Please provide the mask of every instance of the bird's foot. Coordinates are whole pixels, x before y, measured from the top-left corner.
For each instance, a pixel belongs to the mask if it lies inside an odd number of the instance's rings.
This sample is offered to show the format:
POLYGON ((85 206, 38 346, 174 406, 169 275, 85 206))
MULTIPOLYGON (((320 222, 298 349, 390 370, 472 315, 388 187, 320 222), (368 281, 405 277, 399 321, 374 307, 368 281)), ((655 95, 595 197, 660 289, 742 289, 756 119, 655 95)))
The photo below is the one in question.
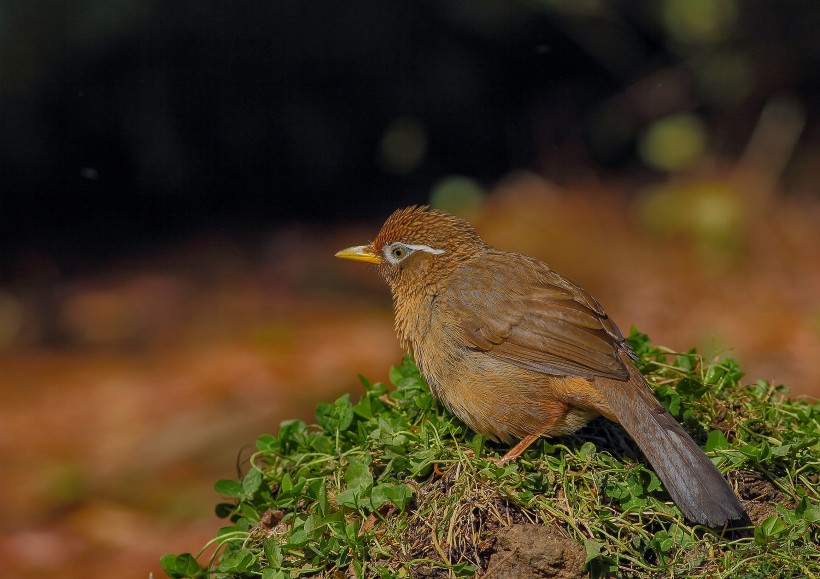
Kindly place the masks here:
POLYGON ((492 461, 498 466, 502 467, 514 460, 521 454, 536 440, 541 436, 539 435, 527 435, 505 454, 500 458, 492 461))

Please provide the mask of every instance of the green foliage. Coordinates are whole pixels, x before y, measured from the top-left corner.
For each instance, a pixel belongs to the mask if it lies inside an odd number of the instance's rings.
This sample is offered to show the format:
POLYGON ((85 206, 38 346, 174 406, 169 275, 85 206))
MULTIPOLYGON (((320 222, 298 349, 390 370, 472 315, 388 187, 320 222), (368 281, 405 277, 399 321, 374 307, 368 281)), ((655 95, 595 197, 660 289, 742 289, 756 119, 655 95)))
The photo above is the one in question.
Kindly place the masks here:
POLYGON ((742 372, 732 359, 707 365, 694 350, 677 354, 651 345, 648 337, 633 330, 629 340, 641 359, 641 365, 665 406, 680 420, 739 491, 757 527, 745 536, 730 537, 699 526, 690 527, 619 426, 598 419, 573 437, 538 441, 514 463, 500 467, 488 459, 507 450, 471 432, 437 404, 409 356, 388 373, 394 388, 362 379, 364 394, 354 404, 348 395, 316 407, 316 426, 299 421, 284 421, 277 435, 260 435, 242 481, 218 480, 214 489, 229 501, 217 505, 216 513, 230 521, 195 559, 191 554, 165 555, 160 561, 169 577, 262 577, 266 579, 320 575, 381 577, 436 576, 470 576, 488 567, 494 529, 517 521, 555 525, 586 548, 586 570, 594 577, 614 575, 657 575, 681 577, 810 576, 820 574, 818 550, 820 516, 819 405, 783 398, 783 388, 761 381, 741 386, 742 372), (211 547, 211 555, 202 565, 197 562, 211 547))

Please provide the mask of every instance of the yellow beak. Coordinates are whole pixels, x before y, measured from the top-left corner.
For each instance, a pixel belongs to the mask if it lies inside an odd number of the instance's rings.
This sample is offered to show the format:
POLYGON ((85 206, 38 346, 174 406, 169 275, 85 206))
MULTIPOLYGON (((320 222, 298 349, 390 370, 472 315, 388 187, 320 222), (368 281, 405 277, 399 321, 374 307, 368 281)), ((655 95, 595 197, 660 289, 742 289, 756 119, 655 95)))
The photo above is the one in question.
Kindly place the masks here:
POLYGON ((366 246, 357 246, 344 249, 336 253, 335 256, 339 258, 356 261, 360 261, 377 264, 382 263, 382 258, 374 252, 373 248, 370 244, 366 246))

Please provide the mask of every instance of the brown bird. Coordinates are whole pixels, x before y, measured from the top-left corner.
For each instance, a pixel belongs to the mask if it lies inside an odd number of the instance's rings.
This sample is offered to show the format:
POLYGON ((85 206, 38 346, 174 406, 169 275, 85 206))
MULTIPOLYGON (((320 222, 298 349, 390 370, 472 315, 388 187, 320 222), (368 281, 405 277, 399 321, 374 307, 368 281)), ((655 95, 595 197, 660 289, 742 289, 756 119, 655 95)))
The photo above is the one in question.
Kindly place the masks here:
POLYGON ((745 511, 718 469, 654 396, 653 392, 632 361, 638 359, 613 321, 589 293, 534 258, 493 248, 485 243, 467 221, 441 211, 415 206, 396 211, 389 217, 372 243, 342 250, 336 257, 374 263, 392 291, 396 329, 402 345, 412 354, 435 395, 454 414, 478 434, 510 444, 519 441, 500 461, 513 460, 539 437, 570 434, 599 414, 622 425, 638 444, 678 506, 690 520, 716 528, 729 523, 750 524, 745 511))

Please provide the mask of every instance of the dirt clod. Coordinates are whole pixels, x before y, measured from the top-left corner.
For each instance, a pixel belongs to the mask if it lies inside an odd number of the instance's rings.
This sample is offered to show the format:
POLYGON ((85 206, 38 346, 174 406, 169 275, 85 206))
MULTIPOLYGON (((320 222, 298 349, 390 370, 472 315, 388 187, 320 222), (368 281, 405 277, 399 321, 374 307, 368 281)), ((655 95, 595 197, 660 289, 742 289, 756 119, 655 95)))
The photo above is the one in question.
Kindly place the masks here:
POLYGON ((485 577, 496 579, 533 579, 547 577, 565 579, 573 579, 587 576, 583 571, 585 556, 585 549, 580 543, 567 537, 558 528, 531 524, 515 524, 498 531, 496 547, 496 552, 491 556, 485 577))
POLYGON ((761 502, 773 502, 786 503, 789 497, 781 491, 768 479, 761 473, 749 471, 740 471, 734 475, 737 480, 738 490, 742 497, 761 502))

